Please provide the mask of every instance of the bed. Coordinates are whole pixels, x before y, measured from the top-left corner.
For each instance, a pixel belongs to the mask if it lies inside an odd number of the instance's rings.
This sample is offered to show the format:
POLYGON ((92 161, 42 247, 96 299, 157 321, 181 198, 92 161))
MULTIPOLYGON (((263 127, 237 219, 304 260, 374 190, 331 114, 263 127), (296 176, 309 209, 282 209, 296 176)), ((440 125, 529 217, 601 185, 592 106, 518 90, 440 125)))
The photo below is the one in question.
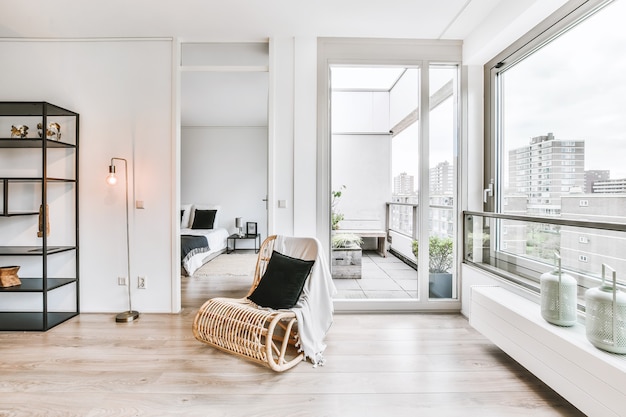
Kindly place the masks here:
POLYGON ((180 231, 181 239, 181 270, 184 275, 191 276, 200 267, 225 251, 227 242, 228 232, 225 228, 219 226, 219 206, 211 205, 193 205, 187 204, 181 206, 181 227, 180 231))

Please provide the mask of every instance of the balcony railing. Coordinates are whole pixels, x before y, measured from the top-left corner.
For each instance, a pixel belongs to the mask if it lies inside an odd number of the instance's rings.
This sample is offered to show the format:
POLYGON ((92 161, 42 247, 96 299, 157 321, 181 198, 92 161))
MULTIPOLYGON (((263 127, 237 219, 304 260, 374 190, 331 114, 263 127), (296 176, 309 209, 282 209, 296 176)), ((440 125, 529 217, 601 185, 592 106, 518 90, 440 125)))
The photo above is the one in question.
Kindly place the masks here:
POLYGON ((588 288, 600 286, 602 280, 601 276, 602 264, 607 264, 618 272, 618 287, 624 289, 626 274, 626 224, 565 219, 468 211, 464 213, 464 262, 489 271, 530 290, 538 293, 541 274, 554 270, 556 252, 560 255, 563 270, 577 279, 580 308, 584 308, 584 293, 588 288))
MULTIPOLYGON (((394 252, 403 256, 410 262, 416 262, 412 250, 412 241, 418 240, 419 232, 418 210, 419 206, 415 203, 387 202, 386 223, 386 227, 387 235, 391 238, 390 249, 394 252)), ((429 217, 427 225, 430 236, 454 238, 454 224, 455 218, 452 204, 429 204, 429 217)))
POLYGON ((418 235, 418 222, 414 220, 418 218, 418 204, 410 203, 388 202, 386 204, 387 209, 386 214, 386 226, 387 232, 393 231, 411 238, 416 239, 418 235))

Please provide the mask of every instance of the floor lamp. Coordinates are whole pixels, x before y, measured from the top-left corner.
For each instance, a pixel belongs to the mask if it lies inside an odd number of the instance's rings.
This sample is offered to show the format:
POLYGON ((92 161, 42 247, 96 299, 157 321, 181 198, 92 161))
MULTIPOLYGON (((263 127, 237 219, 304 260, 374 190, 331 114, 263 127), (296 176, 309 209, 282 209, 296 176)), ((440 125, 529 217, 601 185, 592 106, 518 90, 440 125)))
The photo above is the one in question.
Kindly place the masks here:
POLYGON ((139 318, 139 312, 132 310, 130 278, 130 253, 129 230, 128 179, 127 159, 114 157, 111 159, 111 163, 109 167, 109 173, 106 180, 109 185, 117 185, 117 178, 115 174, 115 169, 114 160, 120 161, 124 162, 125 173, 126 213, 126 238, 127 260, 127 276, 128 298, 128 311, 123 312, 116 315, 116 322, 130 322, 139 318))

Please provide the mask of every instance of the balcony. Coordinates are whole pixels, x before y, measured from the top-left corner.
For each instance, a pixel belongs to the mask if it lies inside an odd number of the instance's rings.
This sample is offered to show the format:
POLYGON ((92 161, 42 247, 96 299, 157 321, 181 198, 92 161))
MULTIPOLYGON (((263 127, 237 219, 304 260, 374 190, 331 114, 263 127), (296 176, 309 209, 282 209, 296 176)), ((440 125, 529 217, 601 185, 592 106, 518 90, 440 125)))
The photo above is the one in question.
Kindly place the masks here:
MULTIPOLYGON (((416 299, 418 295, 418 282, 417 259, 414 253, 414 241, 418 240, 419 231, 417 219, 418 215, 418 205, 412 203, 386 202, 384 227, 379 233, 370 229, 359 230, 352 227, 348 229, 340 227, 332 233, 336 235, 344 233, 363 234, 362 252, 359 257, 359 277, 353 277, 335 272, 339 267, 333 267, 334 282, 338 290, 337 299, 416 299), (379 238, 371 237, 376 234, 382 235, 385 242, 382 251, 379 238)), ((451 196, 431 199, 444 204, 430 204, 430 233, 429 298, 453 298, 456 293, 454 282, 454 264, 452 236, 454 230, 453 201, 451 196), (445 243, 445 252, 441 252, 442 241, 445 243)), ((352 226, 358 222, 347 219, 345 225, 352 226)), ((368 224, 361 220, 359 224, 368 224)))
POLYGON ((336 299, 396 299, 417 298, 417 273, 416 269, 391 253, 384 257, 374 250, 363 251, 361 278, 357 279, 344 278, 340 279, 336 278, 333 280, 337 289, 336 299))

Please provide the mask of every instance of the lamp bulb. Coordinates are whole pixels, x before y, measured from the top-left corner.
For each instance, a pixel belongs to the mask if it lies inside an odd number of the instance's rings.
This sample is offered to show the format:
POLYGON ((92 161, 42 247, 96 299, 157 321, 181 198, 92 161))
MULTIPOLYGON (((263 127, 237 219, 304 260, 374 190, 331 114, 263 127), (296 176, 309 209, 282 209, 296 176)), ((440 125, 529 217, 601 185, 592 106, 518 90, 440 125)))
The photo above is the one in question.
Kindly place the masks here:
POLYGON ((117 181, 117 178, 115 174, 115 167, 113 164, 109 166, 109 173, 106 179, 107 184, 112 185, 116 185, 117 181))

